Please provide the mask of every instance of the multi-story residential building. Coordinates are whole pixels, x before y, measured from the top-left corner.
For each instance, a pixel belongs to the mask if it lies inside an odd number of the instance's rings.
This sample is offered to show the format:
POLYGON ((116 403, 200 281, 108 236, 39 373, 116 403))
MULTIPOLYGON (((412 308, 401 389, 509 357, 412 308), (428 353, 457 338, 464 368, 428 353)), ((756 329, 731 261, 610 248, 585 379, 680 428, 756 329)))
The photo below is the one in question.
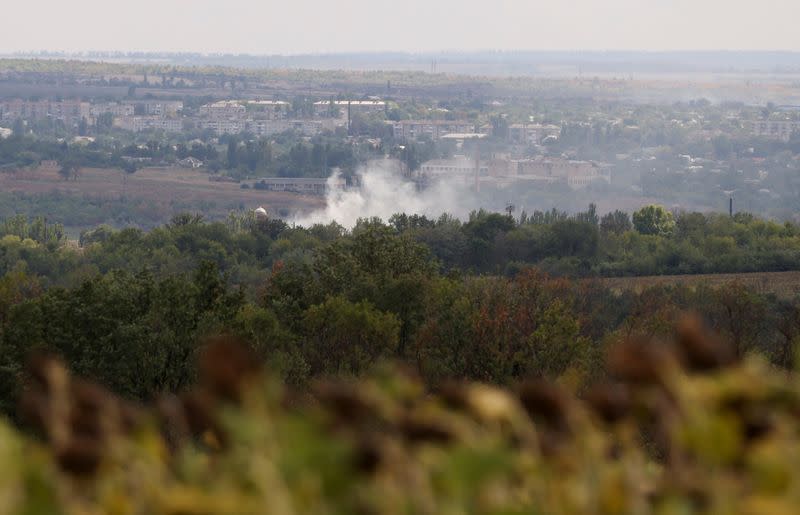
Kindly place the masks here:
POLYGON ((354 100, 347 100, 333 101, 333 107, 330 100, 319 101, 314 103, 314 112, 317 117, 329 117, 332 111, 338 112, 340 116, 347 116, 348 111, 352 114, 366 114, 383 113, 387 106, 386 102, 375 100, 358 101, 354 100))
POLYGON ((91 105, 90 110, 91 115, 95 117, 104 114, 110 114, 114 116, 133 116, 135 113, 134 104, 129 103, 105 102, 91 105))
POLYGON ((247 120, 247 131, 252 133, 257 136, 269 136, 288 131, 295 131, 305 135, 314 136, 322 131, 322 125, 320 121, 298 120, 257 120, 247 120))
POLYGON ((198 126, 203 130, 213 130, 217 135, 232 134, 238 134, 244 132, 246 128, 246 123, 244 120, 228 119, 210 119, 199 121, 198 126))
POLYGON ((446 135, 451 134, 470 133, 474 131, 474 125, 467 121, 429 120, 401 120, 403 121, 391 122, 395 139, 415 140, 421 137, 428 137, 434 140, 437 140, 446 135))
POLYGON ((165 118, 157 119, 150 122, 150 128, 157 130, 162 130, 166 132, 181 132, 183 129, 183 122, 181 119, 165 118))
POLYGON ((280 121, 264 119, 259 119, 257 120, 247 120, 245 125, 246 131, 260 137, 269 136, 282 132, 288 129, 279 129, 285 126, 284 122, 280 121))
POLYGON ((88 102, 84 102, 77 100, 62 100, 64 101, 52 102, 50 104, 50 110, 51 114, 54 118, 70 122, 74 122, 89 118, 91 114, 90 110, 91 106, 88 102))
POLYGON ((123 116, 115 119, 113 124, 118 128, 134 132, 140 132, 148 130, 161 130, 167 132, 181 132, 183 129, 183 123, 181 119, 173 118, 165 118, 158 116, 123 116))
POLYGON ((0 118, 12 120, 16 119, 33 120, 43 119, 47 117, 50 112, 50 103, 47 101, 27 101, 19 99, 13 99, 0 102, 0 118))
POLYGON ((225 100, 212 103, 201 106, 198 114, 202 117, 214 120, 236 120, 243 119, 246 115, 247 108, 238 101, 230 100, 225 100))
POLYGON ((750 122, 751 131, 754 136, 778 139, 785 141, 789 141, 795 132, 800 133, 800 121, 778 120, 762 120, 750 122))
POLYGON ((145 115, 156 116, 175 116, 184 109, 184 105, 182 101, 147 100, 145 101, 135 102, 142 107, 141 108, 145 115))
POLYGON ((322 122, 306 121, 294 121, 286 120, 290 106, 289 102, 280 101, 249 101, 244 104, 237 101, 228 100, 211 103, 200 107, 198 115, 203 119, 198 121, 198 126, 203 129, 212 129, 219 135, 226 134, 234 134, 247 131, 259 136, 267 136, 293 129, 302 129, 301 132, 315 134, 321 130, 315 126, 322 122))
POLYGON ((247 131, 258 137, 269 136, 288 131, 294 131, 305 136, 315 136, 326 130, 334 130, 337 125, 334 120, 273 120, 250 119, 246 120, 202 120, 198 122, 200 129, 211 129, 219 135, 226 134, 236 134, 247 131))
POLYGON ((290 125, 289 130, 291 130, 306 136, 314 136, 326 130, 332 129, 335 125, 321 121, 305 120, 289 120, 290 125))
POLYGON ((60 120, 68 124, 74 124, 85 118, 91 118, 90 103, 76 100, 51 101, 47 100, 29 101, 18 99, 12 99, 0 102, 0 119, 11 119, 38 120, 47 119, 60 120))
POLYGON ((512 142, 517 144, 534 145, 540 144, 544 139, 550 136, 557 137, 561 134, 561 127, 553 125, 531 124, 511 124, 508 128, 508 132, 509 138, 512 142))
POLYGON ((287 118, 291 107, 290 103, 285 101, 267 100, 254 100, 246 102, 246 109, 249 115, 259 118, 264 118, 270 120, 279 120, 287 118))

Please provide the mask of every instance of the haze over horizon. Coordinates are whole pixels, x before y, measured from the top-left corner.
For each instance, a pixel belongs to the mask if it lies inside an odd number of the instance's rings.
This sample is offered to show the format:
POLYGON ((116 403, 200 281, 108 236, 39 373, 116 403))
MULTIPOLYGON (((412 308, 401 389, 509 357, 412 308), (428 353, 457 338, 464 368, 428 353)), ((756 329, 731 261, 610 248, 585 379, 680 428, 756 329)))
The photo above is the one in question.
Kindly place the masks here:
POLYGON ((301 54, 382 51, 426 52, 449 50, 469 51, 480 50, 626 50, 649 51, 713 50, 771 50, 800 51, 795 21, 800 15, 800 3, 793 0, 763 0, 756 9, 751 2, 716 0, 626 0, 550 2, 503 1, 490 4, 473 0, 408 1, 400 8, 385 0, 346 0, 321 6, 312 0, 299 0, 289 3, 260 3, 247 0, 231 0, 223 4, 209 0, 143 0, 111 14, 108 1, 89 0, 55 3, 36 0, 13 4, 4 9, 6 20, 36 20, 36 31, 26 22, 5 24, 0 53, 43 51, 118 51, 264 54, 301 54))

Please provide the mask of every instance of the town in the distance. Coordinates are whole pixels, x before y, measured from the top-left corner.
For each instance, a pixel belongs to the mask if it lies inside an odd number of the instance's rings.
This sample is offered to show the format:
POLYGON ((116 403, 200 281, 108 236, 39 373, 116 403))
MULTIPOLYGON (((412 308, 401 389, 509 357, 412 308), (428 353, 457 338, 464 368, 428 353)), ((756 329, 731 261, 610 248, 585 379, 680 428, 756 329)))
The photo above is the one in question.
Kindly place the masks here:
POLYGON ((148 216, 127 216, 143 226, 161 224, 180 209, 196 209, 221 218, 229 209, 263 207, 272 215, 287 218, 321 207, 318 198, 337 190, 358 190, 372 169, 389 173, 421 190, 443 183, 463 189, 461 200, 435 207, 462 214, 478 208, 527 210, 556 208, 576 211, 594 202, 605 212, 618 208, 631 210, 653 202, 675 209, 724 212, 732 208, 778 219, 797 219, 796 200, 800 194, 800 89, 791 74, 763 79, 724 73, 711 77, 677 74, 660 78, 582 74, 574 77, 471 77, 439 72, 435 61, 426 71, 348 72, 223 68, 19 59, 5 61, 0 76, 0 168, 18 173, 0 175, 4 192, 124 197, 129 200, 127 207, 73 224, 122 221, 135 202, 148 216), (169 207, 159 197, 160 186, 178 196, 185 190, 187 202, 169 207), (219 196, 191 193, 205 180, 219 189, 219 196))

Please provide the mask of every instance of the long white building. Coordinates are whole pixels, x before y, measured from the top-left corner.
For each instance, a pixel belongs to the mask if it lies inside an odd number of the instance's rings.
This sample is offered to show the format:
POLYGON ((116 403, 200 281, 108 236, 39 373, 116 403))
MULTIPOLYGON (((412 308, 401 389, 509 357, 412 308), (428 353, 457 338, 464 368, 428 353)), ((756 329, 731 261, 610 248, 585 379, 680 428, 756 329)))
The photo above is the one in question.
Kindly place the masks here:
POLYGON ((434 140, 438 140, 442 137, 450 134, 467 133, 473 132, 475 128, 474 124, 467 121, 427 120, 401 120, 403 121, 392 122, 393 134, 396 139, 414 140, 424 137, 428 137, 434 140))
POLYGON ((579 161, 556 158, 516 159, 499 158, 492 160, 489 166, 489 176, 499 183, 511 184, 523 181, 537 181, 543 183, 553 183, 560 182, 565 183, 572 189, 582 189, 596 182, 611 183, 610 165, 589 161, 579 161))
POLYGON ((158 116, 125 116, 114 119, 114 126, 124 130, 135 132, 140 132, 148 130, 162 130, 166 132, 181 132, 183 129, 183 123, 181 119, 173 118, 165 118, 158 116))
POLYGON ((244 118, 247 110, 245 106, 238 101, 230 100, 225 100, 204 105, 199 108, 198 112, 201 117, 208 118, 215 120, 230 119, 234 120, 244 118))

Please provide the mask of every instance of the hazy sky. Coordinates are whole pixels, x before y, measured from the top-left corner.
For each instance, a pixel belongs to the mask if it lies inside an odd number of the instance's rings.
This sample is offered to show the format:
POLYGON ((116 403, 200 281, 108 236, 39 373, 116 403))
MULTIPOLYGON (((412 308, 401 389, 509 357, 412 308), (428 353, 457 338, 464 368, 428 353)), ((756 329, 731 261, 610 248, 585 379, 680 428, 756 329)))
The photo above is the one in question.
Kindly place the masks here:
POLYGON ((796 28, 800 13, 800 0, 392 0, 134 0, 0 0, 0 52, 36 50, 118 50, 228 52, 260 54, 395 50, 405 51, 494 49, 591 50, 635 49, 650 50, 719 49, 800 50, 800 31, 796 28))

